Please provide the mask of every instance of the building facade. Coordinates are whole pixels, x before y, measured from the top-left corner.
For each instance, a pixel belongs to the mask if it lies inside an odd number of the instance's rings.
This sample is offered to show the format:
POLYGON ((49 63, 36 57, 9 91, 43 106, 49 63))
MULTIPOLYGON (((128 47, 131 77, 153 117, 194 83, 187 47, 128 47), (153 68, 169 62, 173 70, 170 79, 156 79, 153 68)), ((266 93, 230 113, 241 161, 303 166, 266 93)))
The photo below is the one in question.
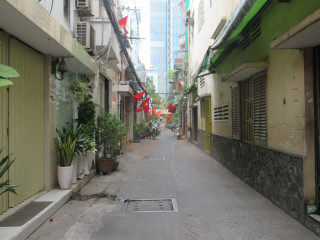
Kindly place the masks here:
POLYGON ((236 175, 293 217, 319 234, 319 223, 316 219, 319 213, 319 181, 318 158, 319 154, 318 119, 319 108, 318 99, 318 46, 320 42, 316 30, 319 19, 320 1, 237 1, 237 5, 231 1, 191 1, 188 13, 189 35, 189 68, 190 81, 198 95, 189 102, 193 110, 191 127, 198 129, 193 132, 197 136, 196 144, 236 175))
POLYGON ((33 0, 19 1, 3 0, 0 4, 0 63, 11 66, 18 71, 21 76, 13 80, 14 85, 0 88, 0 147, 4 149, 2 157, 9 154, 16 159, 5 179, 18 179, 17 195, 5 194, 0 196, 0 213, 4 212, 9 208, 14 207, 34 195, 42 191, 54 188, 57 184, 57 167, 58 163, 54 141, 57 129, 63 128, 67 123, 77 119, 77 103, 69 87, 77 80, 89 83, 94 102, 100 105, 105 111, 114 113, 121 117, 128 127, 128 142, 132 137, 133 105, 130 101, 134 93, 130 87, 126 75, 126 65, 129 59, 124 42, 119 33, 117 22, 122 17, 121 12, 116 6, 112 6, 105 1, 100 0, 85 1, 75 0, 53 1, 37 1, 33 0), (67 72, 59 72, 59 66, 65 61, 67 68, 67 72), (119 115, 124 105, 124 115, 119 115), (109 15, 106 7, 109 6, 109 15))

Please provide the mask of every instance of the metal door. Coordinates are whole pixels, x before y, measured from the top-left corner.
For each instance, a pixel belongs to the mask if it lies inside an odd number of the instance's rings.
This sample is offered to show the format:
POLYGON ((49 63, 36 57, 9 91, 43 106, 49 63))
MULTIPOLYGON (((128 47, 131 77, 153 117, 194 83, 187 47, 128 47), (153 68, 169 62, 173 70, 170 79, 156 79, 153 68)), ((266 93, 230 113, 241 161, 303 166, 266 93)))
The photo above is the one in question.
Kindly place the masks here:
POLYGON ((0 109, 1 119, 9 119, 1 125, 0 135, 3 138, 0 143, 5 145, 8 153, 12 154, 12 157, 16 159, 9 172, 9 179, 12 181, 17 180, 19 186, 16 190, 18 195, 8 194, 5 199, 0 199, 2 208, 0 212, 4 212, 8 207, 12 207, 29 198, 43 189, 43 56, 16 39, 2 32, 0 36, 2 45, 6 45, 7 52, 2 52, 0 56, 1 61, 17 70, 22 77, 12 79, 15 85, 8 87, 6 93, 2 88, 0 96, 4 101, 1 105, 0 109), (7 58, 7 64, 2 60, 7 58), (7 141, 7 145, 3 144, 7 141))
POLYGON ((211 134, 211 98, 209 97, 204 99, 204 109, 205 127, 205 151, 209 154, 210 154, 210 150, 211 134))

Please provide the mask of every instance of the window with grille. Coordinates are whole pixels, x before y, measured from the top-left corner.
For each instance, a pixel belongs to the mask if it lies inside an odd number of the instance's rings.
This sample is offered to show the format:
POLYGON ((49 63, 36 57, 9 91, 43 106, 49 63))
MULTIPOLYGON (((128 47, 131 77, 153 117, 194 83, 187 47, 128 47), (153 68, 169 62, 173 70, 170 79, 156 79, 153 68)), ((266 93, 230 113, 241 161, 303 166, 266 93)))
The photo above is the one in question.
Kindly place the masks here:
POLYGON ((266 104, 266 82, 267 78, 266 71, 264 71, 250 78, 231 88, 231 97, 232 107, 231 111, 232 117, 232 136, 236 139, 240 139, 248 141, 252 141, 259 144, 265 144, 267 140, 267 127, 266 104))
POLYGON ((261 35, 261 27, 260 20, 257 20, 251 27, 250 25, 250 29, 244 34, 243 39, 240 43, 240 45, 242 48, 242 50, 246 49, 253 41, 261 35))
POLYGON ((253 97, 253 135, 254 141, 266 141, 267 139, 267 127, 266 106, 266 72, 262 72, 264 73, 257 75, 252 79, 253 97))
POLYGON ((204 0, 201 0, 198 8, 198 31, 200 31, 203 25, 204 21, 204 0))
POLYGON ((228 102, 227 104, 219 105, 221 106, 214 107, 214 121, 225 121, 229 119, 229 107, 228 102))
POLYGON ((231 96, 232 102, 231 106, 232 128, 232 135, 234 139, 239 139, 241 138, 241 134, 240 115, 240 94, 239 85, 234 85, 236 86, 232 86, 231 91, 231 96))

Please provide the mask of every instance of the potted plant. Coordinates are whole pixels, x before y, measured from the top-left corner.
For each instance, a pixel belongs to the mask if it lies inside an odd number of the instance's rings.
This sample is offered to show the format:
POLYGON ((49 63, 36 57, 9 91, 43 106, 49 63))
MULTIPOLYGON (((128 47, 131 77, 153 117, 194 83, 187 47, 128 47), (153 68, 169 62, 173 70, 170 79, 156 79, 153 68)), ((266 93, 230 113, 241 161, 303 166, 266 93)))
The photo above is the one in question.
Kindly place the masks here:
POLYGON ((78 109, 78 118, 77 120, 78 124, 83 126, 83 133, 87 136, 87 140, 85 144, 86 152, 84 156, 84 175, 88 175, 90 171, 94 157, 95 149, 95 115, 96 117, 95 106, 99 106, 92 101, 92 96, 89 94, 84 97, 84 101, 79 104, 78 109))
POLYGON ((116 159, 116 150, 120 149, 120 141, 125 135, 125 127, 118 118, 114 115, 110 113, 105 113, 101 110, 99 114, 97 119, 96 140, 96 145, 98 152, 98 161, 97 168, 98 172, 106 173, 110 173, 118 163, 116 159))
POLYGON ((74 95, 76 103, 79 104, 80 102, 86 94, 89 88, 88 84, 80 81, 81 80, 76 79, 69 87, 69 89, 74 95))
POLYGON ((141 134, 139 124, 135 123, 133 125, 133 139, 135 143, 139 143, 140 142, 141 134))
POLYGON ((127 133, 125 125, 121 122, 122 121, 114 116, 115 132, 114 144, 113 145, 115 149, 114 150, 114 154, 113 158, 114 162, 113 170, 116 171, 119 165, 119 163, 116 158, 118 154, 119 156, 122 145, 122 139, 123 141, 126 137, 127 133))
POLYGON ((57 165, 58 171, 58 179, 59 185, 61 189, 68 189, 71 187, 73 172, 73 167, 72 162, 75 152, 75 151, 77 140, 72 133, 69 128, 63 128, 62 131, 56 130, 57 134, 55 140, 56 147, 57 151, 57 155, 59 163, 58 167, 57 165))

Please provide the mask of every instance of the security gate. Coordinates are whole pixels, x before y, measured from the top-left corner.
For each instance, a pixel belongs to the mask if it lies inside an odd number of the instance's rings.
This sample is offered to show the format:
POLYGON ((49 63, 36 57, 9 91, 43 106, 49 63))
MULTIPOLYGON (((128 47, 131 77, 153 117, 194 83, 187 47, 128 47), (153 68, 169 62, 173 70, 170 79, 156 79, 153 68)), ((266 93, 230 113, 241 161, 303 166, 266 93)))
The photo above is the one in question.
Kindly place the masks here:
POLYGON ((0 147, 4 148, 4 154, 12 154, 11 157, 16 159, 14 163, 11 167, 7 178, 11 180, 17 180, 18 188, 16 188, 17 196, 11 193, 4 196, 0 197, 0 213, 1 213, 25 200, 43 189, 43 56, 16 39, 3 32, 0 31, 0 63, 11 66, 18 71, 21 77, 12 79, 14 83, 14 86, 0 88, 0 121, 0 147))

